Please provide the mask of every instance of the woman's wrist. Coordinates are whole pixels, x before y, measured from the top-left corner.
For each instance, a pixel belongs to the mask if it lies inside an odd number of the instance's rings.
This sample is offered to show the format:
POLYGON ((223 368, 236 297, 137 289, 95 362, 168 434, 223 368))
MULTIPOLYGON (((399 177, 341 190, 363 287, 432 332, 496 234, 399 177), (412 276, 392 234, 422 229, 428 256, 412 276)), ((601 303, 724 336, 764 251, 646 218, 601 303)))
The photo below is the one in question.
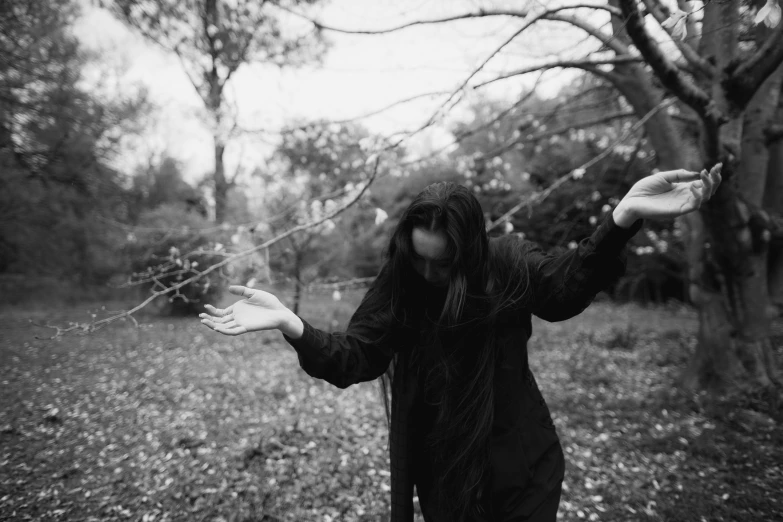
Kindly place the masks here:
POLYGON ((304 324, 300 318, 290 310, 286 310, 284 317, 279 328, 279 329, 283 334, 292 339, 297 339, 301 338, 304 332, 304 324))
POLYGON ((615 223, 619 227, 627 229, 631 227, 639 218, 622 200, 614 210, 612 216, 615 223))

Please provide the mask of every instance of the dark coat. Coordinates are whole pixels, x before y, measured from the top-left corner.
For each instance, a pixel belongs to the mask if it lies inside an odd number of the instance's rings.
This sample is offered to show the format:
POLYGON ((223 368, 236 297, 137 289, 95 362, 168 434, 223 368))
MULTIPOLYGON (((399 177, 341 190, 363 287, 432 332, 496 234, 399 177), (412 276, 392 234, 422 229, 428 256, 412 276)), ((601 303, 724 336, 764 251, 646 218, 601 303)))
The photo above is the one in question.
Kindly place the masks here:
MULTIPOLYGON (((491 438, 490 497, 492 520, 499 522, 519 520, 554 520, 565 467, 563 452, 550 413, 528 364, 527 342, 532 333, 531 314, 551 322, 565 320, 580 314, 598 293, 625 271, 624 246, 642 225, 639 220, 629 229, 622 229, 615 224, 610 213, 590 237, 580 242, 578 247, 558 255, 548 255, 532 244, 512 235, 492 239, 490 245, 494 255, 513 259, 511 249, 522 249, 532 291, 530 298, 502 314, 495 326, 497 353, 495 376, 495 413, 491 438)), ((415 372, 408 368, 410 350, 360 342, 355 334, 373 338, 373 332, 357 332, 349 325, 346 333, 329 333, 316 329, 304 320, 304 335, 298 340, 285 337, 297 352, 301 366, 311 376, 325 380, 341 388, 380 377, 394 360, 390 441, 392 522, 409 522, 413 520, 412 435, 411 417, 418 392, 418 380, 415 372)), ((361 313, 361 305, 353 318, 361 313)))

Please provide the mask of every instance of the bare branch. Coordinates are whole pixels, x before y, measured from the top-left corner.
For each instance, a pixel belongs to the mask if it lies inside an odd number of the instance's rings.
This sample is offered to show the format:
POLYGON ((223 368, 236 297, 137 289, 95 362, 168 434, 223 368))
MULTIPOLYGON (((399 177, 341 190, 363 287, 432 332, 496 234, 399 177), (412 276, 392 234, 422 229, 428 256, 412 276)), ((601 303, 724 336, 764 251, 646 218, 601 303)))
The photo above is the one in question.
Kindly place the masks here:
MULTIPOLYGON (((396 147, 407 139, 431 126, 446 112, 458 102, 451 103, 459 93, 468 87, 468 83, 486 66, 488 62, 521 33, 535 23, 543 19, 568 23, 587 32, 598 39, 606 46, 621 55, 613 58, 602 60, 585 60, 559 61, 516 71, 470 87, 472 89, 483 87, 493 82, 513 76, 560 66, 582 68, 596 74, 611 76, 611 72, 598 70, 597 65, 641 62, 643 58, 628 54, 628 47, 618 39, 603 33, 597 28, 574 16, 556 13, 561 10, 587 7, 604 9, 615 15, 619 15, 619 10, 613 7, 604 5, 600 6, 586 3, 549 9, 536 14, 526 11, 486 11, 459 16, 459 18, 471 18, 493 15, 519 16, 528 15, 521 28, 497 48, 477 67, 473 70, 420 127, 387 137, 390 144, 382 148, 380 152, 396 147), (399 134, 400 138, 392 141, 399 134)), ((443 93, 427 93, 394 103, 387 107, 360 117, 366 117, 388 109, 398 104, 429 95, 434 95, 443 93)), ((451 21, 456 18, 452 17, 430 22, 437 23, 451 21)), ((298 13, 293 13, 314 23, 319 23, 298 13)), ((332 123, 348 122, 358 118, 346 119, 332 123)), ((296 128, 310 128, 309 124, 296 128)))
POLYGON ((537 71, 555 68, 581 68, 583 69, 594 68, 601 65, 607 65, 627 63, 643 62, 642 57, 628 55, 604 59, 590 59, 564 60, 558 60, 539 65, 532 66, 513 71, 475 85, 473 88, 480 88, 495 82, 517 76, 537 71))
MULTIPOLYGON (((560 11, 581 8, 603 9, 618 17, 620 13, 615 7, 604 4, 581 3, 568 6, 563 6, 546 9, 537 13, 531 10, 481 10, 476 13, 470 13, 426 21, 416 21, 393 28, 379 31, 352 31, 338 30, 342 32, 348 32, 354 34, 380 34, 395 31, 415 25, 444 23, 462 19, 477 18, 489 16, 511 16, 524 18, 524 22, 520 28, 489 55, 482 63, 471 72, 441 105, 431 117, 417 132, 432 125, 439 115, 455 97, 459 93, 468 86, 469 81, 488 64, 487 63, 524 31, 537 22, 543 19, 568 23, 587 32, 598 39, 605 45, 619 54, 627 55, 629 50, 625 44, 609 35, 604 34, 597 28, 576 16, 559 14, 560 11)), ((285 8, 285 10, 307 20, 321 28, 337 30, 326 26, 304 15, 285 8)), ((481 83, 477 87, 489 84, 481 83)))
POLYGON ((181 53, 178 47, 176 47, 172 50, 178 58, 182 67, 182 69, 185 73, 198 95, 206 105, 208 102, 208 94, 202 91, 203 85, 199 83, 196 79, 191 73, 188 68, 186 59, 181 53))
MULTIPOLYGON (((487 226, 487 231, 491 230, 506 221, 524 207, 535 203, 539 203, 548 197, 551 193, 573 177, 571 172, 559 178, 549 185, 546 189, 537 192, 525 198, 520 202, 499 218, 487 226)), ((585 170, 591 167, 607 156, 619 145, 639 129, 656 113, 672 104, 674 99, 667 99, 660 103, 646 114, 603 152, 582 165, 578 169, 585 170)))
MULTIPOLYGON (((573 17, 559 17, 552 14, 566 8, 553 8, 536 14, 532 14, 526 18, 522 26, 496 49, 477 67, 467 77, 438 108, 424 125, 414 131, 412 135, 432 125, 455 96, 468 86, 469 81, 485 67, 489 61, 493 58, 505 47, 524 31, 538 21, 542 19, 548 18, 560 21, 566 21, 581 27, 581 23, 573 17)), ((486 82, 473 87, 473 89, 489 84, 486 82)), ((596 29, 590 27, 591 31, 596 29)), ((399 140, 395 146, 401 142, 399 140)))
POLYGON ((773 123, 768 126, 764 131, 766 141, 768 145, 769 145, 783 138, 783 123, 773 123))
POLYGON ((620 55, 626 55, 630 54, 630 49, 624 42, 610 34, 606 34, 597 27, 587 22, 582 18, 577 16, 565 14, 547 14, 544 18, 550 21, 554 21, 567 23, 584 31, 600 41, 609 49, 620 55))
POLYGON ((717 123, 725 119, 707 93, 688 80, 677 67, 663 52, 644 27, 644 21, 638 8, 636 0, 619 0, 623 15, 626 19, 626 31, 647 62, 652 68, 662 83, 684 102, 691 107, 703 118, 717 123))
POLYGON ((778 28, 751 57, 737 64, 736 68, 730 72, 730 76, 723 83, 725 89, 730 95, 732 103, 737 104, 739 108, 744 108, 763 83, 783 62, 783 24, 778 24, 778 28))
MULTIPOLYGON (((699 55, 688 43, 677 38, 672 37, 672 30, 664 28, 680 51, 687 62, 706 79, 710 79, 714 77, 715 73, 715 68, 699 55)), ((668 7, 656 0, 643 0, 645 6, 647 10, 656 20, 660 25, 670 17, 671 13, 668 7)))
POLYGON ((362 287, 374 281, 377 277, 373 276, 372 277, 352 278, 352 279, 327 283, 325 282, 318 283, 314 282, 308 285, 308 291, 327 289, 333 289, 337 290, 352 287, 362 287))
MULTIPOLYGON (((634 117, 635 112, 618 112, 602 116, 537 134, 513 139, 494 149, 482 155, 484 159, 495 157, 509 150, 517 144, 534 142, 575 129, 584 128, 620 119, 634 117)), ((455 137, 452 142, 421 157, 403 162, 401 165, 406 166, 421 163, 436 156, 451 147, 502 119, 502 117, 494 118, 485 124, 469 130, 455 137)), ((531 91, 523 99, 501 112, 503 115, 508 113, 536 91, 531 91)), ((526 113, 534 116, 538 113, 526 113)), ((551 115, 551 112, 546 114, 551 115)))
MULTIPOLYGON (((356 34, 373 35, 390 33, 414 26, 439 24, 468 19, 500 16, 525 18, 531 15, 532 10, 482 9, 476 12, 435 19, 414 21, 390 28, 377 30, 351 30, 330 26, 296 11, 279 5, 275 6, 311 23, 318 29, 347 34, 356 34)), ((572 9, 587 8, 607 11, 616 16, 621 14, 619 10, 606 4, 589 2, 575 4, 548 9, 539 14, 534 15, 537 19, 559 11, 572 9)))
POLYGON ((509 150, 517 144, 535 142, 553 136, 562 134, 570 130, 589 127, 616 120, 636 116, 632 110, 627 112, 621 112, 605 115, 575 124, 570 124, 566 126, 532 135, 513 139, 491 151, 485 153, 482 157, 486 159, 497 156, 509 150))
POLYGON ((481 131, 502 120, 515 109, 530 99, 534 94, 544 74, 540 74, 533 87, 523 96, 509 107, 499 112, 496 116, 485 123, 476 127, 463 132, 456 136, 452 142, 434 150, 424 156, 408 161, 402 162, 401 165, 408 165, 422 162, 435 156, 455 145, 465 139, 481 131))
POLYGON ((255 252, 268 248, 274 244, 294 234, 317 226, 335 217, 359 201, 376 178, 381 157, 376 155, 374 159, 370 158, 374 163, 372 174, 354 197, 342 206, 325 215, 319 219, 293 227, 269 240, 261 244, 234 254, 208 267, 204 270, 172 286, 154 292, 146 299, 131 309, 91 323, 78 323, 66 328, 46 325, 47 327, 56 329, 56 333, 51 339, 59 337, 67 333, 78 331, 85 333, 93 332, 116 321, 130 316, 143 308, 160 296, 172 293, 178 294, 179 289, 239 259, 246 257, 255 252))
POLYGON ((543 16, 543 12, 542 15, 533 16, 529 19, 526 19, 522 26, 514 34, 508 38, 497 48, 476 68, 472 72, 436 111, 431 118, 430 121, 434 120, 437 116, 455 96, 465 88, 473 77, 486 66, 487 63, 493 58, 505 47, 509 44, 518 36, 543 16))
POLYGON ((278 135, 292 132, 298 130, 307 130, 316 126, 327 124, 344 124, 371 117, 380 114, 397 106, 424 98, 451 94, 451 91, 433 91, 415 95, 392 103, 376 110, 356 116, 339 120, 330 120, 326 122, 315 122, 286 128, 281 130, 255 129, 244 129, 238 126, 237 127, 242 133, 255 133, 271 135, 271 134, 278 135))

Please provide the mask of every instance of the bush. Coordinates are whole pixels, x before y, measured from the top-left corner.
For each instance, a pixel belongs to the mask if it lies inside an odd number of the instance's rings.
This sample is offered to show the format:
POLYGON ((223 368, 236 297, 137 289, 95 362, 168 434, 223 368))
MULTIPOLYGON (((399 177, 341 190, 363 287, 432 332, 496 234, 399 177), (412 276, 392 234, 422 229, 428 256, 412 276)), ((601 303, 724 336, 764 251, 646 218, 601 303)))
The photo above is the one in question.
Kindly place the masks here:
MULTIPOLYGON (((147 293, 170 288, 222 259, 215 246, 221 240, 221 231, 200 215, 188 210, 182 203, 162 205, 141 215, 137 231, 129 236, 128 252, 130 256, 133 273, 131 280, 147 293)), ((179 289, 159 298, 157 304, 158 312, 169 315, 195 315, 203 311, 203 303, 216 302, 221 296, 223 284, 220 272, 215 271, 186 285, 179 289)))

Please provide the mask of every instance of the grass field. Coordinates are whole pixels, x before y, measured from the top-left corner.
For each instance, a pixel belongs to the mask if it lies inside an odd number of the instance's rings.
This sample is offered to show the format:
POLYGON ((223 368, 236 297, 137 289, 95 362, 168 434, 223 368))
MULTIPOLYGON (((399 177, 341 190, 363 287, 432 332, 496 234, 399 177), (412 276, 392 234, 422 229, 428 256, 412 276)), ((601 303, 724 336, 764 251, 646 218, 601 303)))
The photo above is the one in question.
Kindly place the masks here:
MULTIPOLYGON (((0 342, 0 520, 382 521, 389 511, 389 482, 386 427, 376 383, 367 383, 342 391, 307 376, 300 368, 295 354, 278 333, 227 338, 209 331, 195 319, 139 318, 140 326, 121 322, 89 336, 74 336, 52 341, 35 339, 52 331, 28 325, 28 320, 59 322, 89 318, 87 306, 49 310, 39 307, 26 310, 4 308, 0 342)), ((559 515, 560 520, 663 521, 783 521, 783 426, 741 400, 726 400, 721 407, 705 407, 704 397, 678 394, 673 384, 694 346, 695 317, 688 309, 648 309, 600 302, 572 321, 554 324, 536 321, 530 347, 531 364, 551 409, 567 456, 566 482, 559 515)), ((337 304, 326 298, 311 298, 300 313, 322 328, 346 320, 358 297, 349 296, 337 304)))

